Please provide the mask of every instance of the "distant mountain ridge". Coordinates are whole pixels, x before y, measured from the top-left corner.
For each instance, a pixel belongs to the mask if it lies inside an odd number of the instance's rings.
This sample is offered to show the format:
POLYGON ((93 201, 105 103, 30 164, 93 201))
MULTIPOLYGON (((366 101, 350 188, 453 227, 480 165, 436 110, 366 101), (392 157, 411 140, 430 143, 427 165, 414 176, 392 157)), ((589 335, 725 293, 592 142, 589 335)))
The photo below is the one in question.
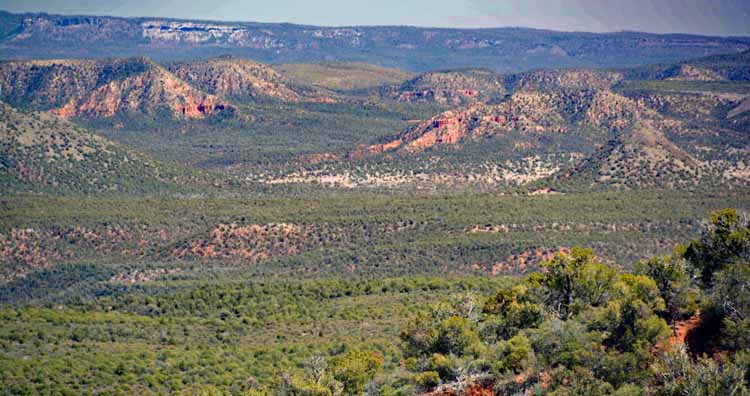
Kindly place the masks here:
POLYGON ((599 34, 540 30, 520 28, 458 29, 383 26, 323 27, 272 23, 196 21, 159 18, 126 18, 102 16, 70 16, 33 13, 19 14, 0 12, 0 59, 79 58, 146 55, 160 61, 185 60, 211 57, 226 53, 251 58, 265 63, 324 61, 355 61, 419 71, 473 67, 483 67, 504 72, 510 72, 541 68, 580 67, 624 67, 682 60, 716 54, 737 52, 750 48, 750 38, 742 37, 723 38, 678 34, 665 35, 630 32, 599 34))

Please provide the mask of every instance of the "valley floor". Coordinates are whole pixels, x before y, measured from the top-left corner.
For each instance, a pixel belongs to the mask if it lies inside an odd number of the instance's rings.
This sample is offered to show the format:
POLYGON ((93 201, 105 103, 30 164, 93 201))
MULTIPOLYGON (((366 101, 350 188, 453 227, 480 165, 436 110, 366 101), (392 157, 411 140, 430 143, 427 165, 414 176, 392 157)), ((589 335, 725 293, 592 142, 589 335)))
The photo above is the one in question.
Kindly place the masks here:
POLYGON ((252 388, 272 386, 282 371, 300 366, 312 355, 329 355, 356 347, 377 351, 385 358, 383 376, 398 377, 403 371, 398 333, 420 307, 469 295, 485 295, 535 269, 555 251, 579 245, 591 247, 607 262, 628 269, 638 260, 671 250, 676 244, 699 235, 702 220, 713 210, 726 207, 750 209, 749 192, 741 190, 718 192, 620 191, 551 195, 464 194, 401 196, 327 190, 298 195, 190 196, 59 196, 37 195, 6 196, 1 199, 0 246, 4 282, 0 288, 0 382, 6 385, 0 394, 203 394, 214 387, 240 395, 252 388))

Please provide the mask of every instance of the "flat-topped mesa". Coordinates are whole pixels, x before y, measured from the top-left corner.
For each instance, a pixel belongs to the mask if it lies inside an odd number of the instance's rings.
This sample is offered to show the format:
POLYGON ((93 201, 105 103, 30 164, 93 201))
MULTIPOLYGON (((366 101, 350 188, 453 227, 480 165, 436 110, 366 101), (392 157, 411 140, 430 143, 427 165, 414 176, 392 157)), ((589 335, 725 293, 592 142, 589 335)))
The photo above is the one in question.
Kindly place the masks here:
POLYGON ((235 41, 242 35, 243 29, 239 26, 224 24, 216 24, 185 21, 175 21, 149 20, 141 23, 143 37, 157 41, 169 41, 189 43, 205 43, 212 40, 223 39, 231 41, 235 41))
POLYGON ((148 53, 160 59, 173 61, 199 58, 219 52, 231 53, 279 63, 306 61, 354 61, 393 66, 418 72, 467 67, 487 67, 499 71, 515 71, 542 68, 590 67, 611 68, 676 61, 693 57, 697 54, 722 54, 750 49, 745 37, 715 37, 624 32, 611 33, 559 32, 521 28, 467 29, 442 29, 401 26, 363 26, 331 27, 274 23, 185 20, 158 17, 138 18, 4 13, 1 23, 4 34, 0 39, 7 58, 28 58, 64 57, 73 52, 78 57, 102 57, 127 54, 148 53))
POLYGON ((200 91, 157 64, 145 58, 131 58, 94 61, 63 60, 57 61, 25 61, 0 63, 0 80, 1 98, 10 103, 49 111, 61 117, 83 116, 92 117, 110 117, 120 113, 137 112, 154 115, 161 109, 165 109, 176 118, 200 119, 230 111, 234 108, 227 102, 213 95, 200 91))

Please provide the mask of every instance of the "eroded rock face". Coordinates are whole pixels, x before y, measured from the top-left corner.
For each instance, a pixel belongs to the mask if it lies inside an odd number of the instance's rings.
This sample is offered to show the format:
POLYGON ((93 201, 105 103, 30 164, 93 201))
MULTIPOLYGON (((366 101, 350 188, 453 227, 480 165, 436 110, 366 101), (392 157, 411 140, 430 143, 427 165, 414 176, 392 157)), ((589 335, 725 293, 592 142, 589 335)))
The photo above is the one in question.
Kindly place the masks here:
POLYGON ((358 58, 369 63, 397 65, 402 68, 422 67, 421 71, 481 65, 498 70, 509 70, 579 66, 586 67, 618 67, 624 64, 653 64, 666 57, 676 60, 689 58, 697 54, 724 54, 748 49, 748 44, 734 38, 693 37, 644 34, 631 32, 602 34, 567 32, 554 33, 513 28, 476 30, 456 29, 436 29, 390 26, 354 27, 323 27, 270 23, 213 22, 152 18, 133 18, 49 15, 10 15, 6 19, 8 34, 1 40, 9 53, 39 58, 72 51, 83 57, 97 57, 111 55, 114 48, 125 53, 149 52, 159 54, 160 58, 179 59, 204 56, 208 52, 257 52, 258 56, 272 57, 285 63, 302 59, 321 61, 328 57, 351 60, 358 58), (454 52, 461 56, 445 56, 454 52), (549 42, 554 35, 556 43, 549 42))
POLYGON ((421 101, 430 102, 435 102, 443 104, 451 104, 456 105, 477 100, 481 94, 478 90, 470 89, 458 89, 454 90, 444 89, 425 89, 420 91, 414 90, 406 91, 399 94, 396 98, 400 101, 413 103, 421 101))
POLYGON ((417 152, 439 145, 454 145, 468 139, 475 139, 485 136, 518 132, 524 134, 556 134, 565 133, 582 128, 592 128, 610 133, 632 128, 636 121, 646 119, 660 119, 656 111, 625 97, 610 91, 573 90, 545 92, 535 91, 519 91, 498 105, 474 105, 455 110, 449 110, 412 127, 390 142, 369 147, 367 152, 375 154, 385 151, 396 149, 409 152, 417 152))
POLYGON ((462 139, 470 133, 470 125, 475 119, 476 110, 472 109, 461 111, 448 111, 432 119, 426 121, 420 124, 411 131, 404 134, 402 138, 381 146, 385 149, 403 145, 405 151, 421 151, 427 148, 440 144, 444 144, 449 145, 458 143, 462 139))
POLYGON ((140 34, 127 20, 119 18, 88 16, 68 16, 53 18, 46 16, 35 16, 24 19, 18 29, 19 33, 11 38, 12 42, 28 40, 49 40, 55 42, 67 42, 73 37, 83 43, 96 43, 103 40, 113 40, 113 41, 138 39, 140 34))
POLYGON ((212 40, 227 38, 228 39, 235 38, 241 33, 242 28, 238 26, 191 22, 185 21, 178 22, 153 20, 141 23, 143 37, 154 40, 183 42, 188 43, 203 43, 212 40))
POLYGON ((257 49, 277 49, 285 47, 284 43, 274 36, 272 32, 259 29, 250 29, 238 25, 209 23, 185 21, 168 21, 153 20, 140 23, 142 37, 156 43, 214 44, 219 43, 257 49))
POLYGON ((113 81, 96 89, 92 92, 79 99, 72 99, 62 107, 51 111, 55 114, 64 117, 83 115, 94 117, 110 117, 120 112, 132 112, 142 110, 151 114, 157 107, 165 107, 170 109, 173 116, 181 118, 203 118, 219 113, 229 107, 217 97, 205 94, 191 87, 184 82, 169 74, 156 72, 143 74, 120 81, 113 81))
MULTIPOLYGON (((635 95, 631 97, 605 89, 557 89, 548 91, 520 90, 496 105, 476 104, 444 112, 411 127, 385 142, 365 147, 353 152, 352 156, 365 156, 391 152, 403 154, 419 153, 433 148, 458 146, 494 136, 515 151, 538 149, 556 136, 564 135, 588 145, 580 151, 589 153, 578 164, 553 175, 556 180, 577 180, 576 184, 613 185, 624 187, 686 187, 714 179, 730 180, 736 184, 747 184, 746 163, 735 149, 711 147, 693 147, 682 140, 713 136, 717 132, 693 121, 729 109, 727 119, 742 122, 746 103, 734 95, 635 95)), ((716 120, 716 128, 726 128, 716 120)), ((726 134, 737 133, 732 130, 724 130, 726 134)))
POLYGON ((61 117, 83 116, 94 117, 110 117, 120 112, 141 112, 154 115, 159 109, 166 109, 176 118, 203 118, 231 110, 231 105, 215 96, 200 91, 156 64, 144 58, 131 58, 105 61, 47 61, 7 62, 0 64, 0 87, 3 99, 12 103, 17 102, 47 110, 61 117))
POLYGON ((419 152, 438 145, 454 145, 468 139, 475 139, 485 136, 514 132, 526 134, 565 133, 571 129, 568 120, 573 112, 579 113, 585 109, 593 98, 593 94, 582 91, 568 94, 535 92, 518 92, 505 101, 497 105, 486 105, 478 104, 455 110, 447 111, 412 127, 390 142, 369 147, 365 152, 375 154, 385 151, 397 149, 407 152, 419 152))

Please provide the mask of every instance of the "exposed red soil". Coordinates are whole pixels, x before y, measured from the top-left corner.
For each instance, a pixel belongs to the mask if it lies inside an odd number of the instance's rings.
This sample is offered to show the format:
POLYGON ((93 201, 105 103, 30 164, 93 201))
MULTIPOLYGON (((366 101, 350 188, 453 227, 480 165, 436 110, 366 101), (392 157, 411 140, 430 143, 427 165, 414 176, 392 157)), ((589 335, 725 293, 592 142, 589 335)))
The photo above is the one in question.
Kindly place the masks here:
POLYGON ((552 259, 556 253, 561 252, 566 254, 570 254, 570 248, 566 247, 560 247, 553 249, 548 249, 542 248, 525 251, 521 253, 512 255, 502 261, 499 261, 494 264, 491 271, 492 275, 510 274, 525 273, 531 270, 539 269, 542 263, 552 259))
POLYGON ((159 66, 148 64, 144 72, 122 79, 115 79, 99 86, 68 92, 68 98, 63 106, 51 110, 52 114, 65 118, 80 115, 99 117, 110 117, 121 111, 130 111, 154 113, 158 107, 169 108, 175 117, 199 119, 212 116, 231 108, 232 106, 215 96, 206 93, 194 88, 181 79, 170 73, 159 66))
POLYGON ((687 319, 675 322, 672 327, 672 334, 670 338, 657 345, 657 349, 665 351, 669 351, 680 345, 685 344, 690 333, 697 329, 701 324, 701 316, 699 311, 694 314, 694 315, 687 319))
POLYGON ((70 227, 66 228, 54 227, 43 229, 13 229, 5 234, 0 233, 0 263, 4 266, 0 276, 0 281, 21 277, 33 271, 50 267, 62 261, 86 255, 105 255, 115 253, 131 256, 142 256, 147 251, 163 243, 184 231, 175 229, 144 229, 112 225, 96 227, 70 227))
MULTIPOLYGON (((465 396, 494 396, 494 383, 487 381, 472 384, 465 388, 461 394, 465 396)), ((426 394, 429 396, 457 396, 460 394, 454 389, 446 389, 426 394)))

